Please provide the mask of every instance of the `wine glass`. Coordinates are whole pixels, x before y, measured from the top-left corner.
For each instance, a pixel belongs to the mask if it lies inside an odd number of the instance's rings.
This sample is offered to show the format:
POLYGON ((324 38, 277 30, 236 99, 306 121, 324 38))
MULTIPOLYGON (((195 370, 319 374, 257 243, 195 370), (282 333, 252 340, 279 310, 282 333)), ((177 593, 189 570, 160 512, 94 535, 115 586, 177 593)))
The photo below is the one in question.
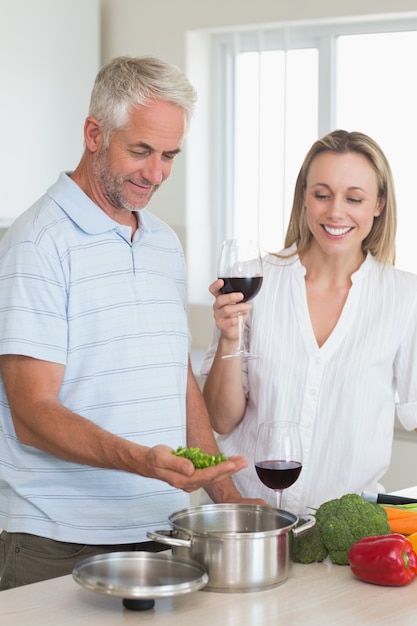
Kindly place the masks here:
POLYGON ((258 476, 264 485, 271 489, 275 490, 277 499, 277 509, 281 508, 283 490, 291 486, 299 477, 302 467, 302 447, 299 426, 296 422, 280 421, 262 422, 258 429, 255 452, 255 468, 258 476))
MULTIPOLYGON (((259 291, 261 287, 263 279, 262 258, 258 244, 253 241, 238 239, 225 240, 222 244, 218 265, 218 277, 224 281, 224 285, 221 289, 222 293, 242 292, 244 296, 242 302, 246 302, 252 299, 259 291)), ((232 354, 223 356, 222 359, 239 358, 257 358, 246 349, 244 337, 244 328, 243 315, 239 311, 238 318, 239 341, 237 351, 232 354)))

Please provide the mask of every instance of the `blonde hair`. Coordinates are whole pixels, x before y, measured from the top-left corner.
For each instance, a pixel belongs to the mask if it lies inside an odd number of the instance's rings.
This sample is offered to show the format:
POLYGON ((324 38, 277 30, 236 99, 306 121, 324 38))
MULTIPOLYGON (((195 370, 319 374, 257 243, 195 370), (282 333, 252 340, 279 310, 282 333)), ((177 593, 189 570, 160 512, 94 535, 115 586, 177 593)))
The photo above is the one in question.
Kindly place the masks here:
POLYGON ((349 132, 342 130, 335 130, 315 142, 310 149, 305 158, 296 181, 292 209, 285 239, 285 249, 296 243, 296 250, 294 254, 302 255, 309 247, 313 236, 307 224, 305 211, 304 196, 308 172, 311 164, 315 157, 324 152, 332 152, 340 154, 353 152, 364 156, 376 173, 378 188, 378 199, 385 199, 385 206, 380 215, 374 218, 372 229, 362 243, 364 253, 370 252, 379 262, 395 264, 395 243, 397 224, 397 214, 396 201, 393 178, 390 166, 386 157, 379 145, 371 137, 359 132, 349 132))

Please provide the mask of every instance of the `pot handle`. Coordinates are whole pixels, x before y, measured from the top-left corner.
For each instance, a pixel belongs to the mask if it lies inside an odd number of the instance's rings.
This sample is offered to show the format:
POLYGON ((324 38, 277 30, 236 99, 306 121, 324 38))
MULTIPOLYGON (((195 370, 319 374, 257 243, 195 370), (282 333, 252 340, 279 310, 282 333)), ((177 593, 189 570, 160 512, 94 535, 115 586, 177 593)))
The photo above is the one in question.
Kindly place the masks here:
POLYGON ((316 520, 315 516, 311 515, 303 515, 300 519, 301 521, 305 520, 305 523, 304 523, 299 526, 295 527, 292 531, 294 536, 302 535, 305 532, 314 526, 316 522, 316 520))
POLYGON ((153 532, 148 530, 147 537, 152 540, 166 545, 182 547, 190 548, 192 544, 192 539, 181 539, 177 538, 172 535, 172 531, 168 530, 158 530, 153 532))

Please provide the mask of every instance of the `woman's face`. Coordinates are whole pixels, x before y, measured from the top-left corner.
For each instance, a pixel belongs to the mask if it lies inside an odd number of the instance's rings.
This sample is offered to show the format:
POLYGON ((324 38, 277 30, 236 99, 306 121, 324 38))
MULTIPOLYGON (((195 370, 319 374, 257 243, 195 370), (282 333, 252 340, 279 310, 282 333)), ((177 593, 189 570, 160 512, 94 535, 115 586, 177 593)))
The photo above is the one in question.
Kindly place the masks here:
POLYGON ((362 242, 369 234, 375 217, 381 214, 386 200, 378 198, 378 189, 376 173, 368 161, 363 155, 351 152, 342 154, 331 152, 324 152, 316 156, 311 163, 307 176, 305 194, 306 217, 308 226, 316 242, 326 255, 362 254, 362 242))

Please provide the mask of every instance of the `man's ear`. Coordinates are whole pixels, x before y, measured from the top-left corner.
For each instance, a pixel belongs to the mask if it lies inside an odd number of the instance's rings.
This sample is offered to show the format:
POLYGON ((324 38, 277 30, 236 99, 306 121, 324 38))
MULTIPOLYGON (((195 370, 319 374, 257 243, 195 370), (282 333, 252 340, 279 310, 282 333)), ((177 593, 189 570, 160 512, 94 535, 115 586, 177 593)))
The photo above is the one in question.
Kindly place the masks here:
POLYGON ((87 148, 90 152, 95 152, 101 148, 103 141, 103 137, 99 122, 96 118, 92 117, 87 117, 85 121, 84 128, 84 138, 85 144, 87 148))

